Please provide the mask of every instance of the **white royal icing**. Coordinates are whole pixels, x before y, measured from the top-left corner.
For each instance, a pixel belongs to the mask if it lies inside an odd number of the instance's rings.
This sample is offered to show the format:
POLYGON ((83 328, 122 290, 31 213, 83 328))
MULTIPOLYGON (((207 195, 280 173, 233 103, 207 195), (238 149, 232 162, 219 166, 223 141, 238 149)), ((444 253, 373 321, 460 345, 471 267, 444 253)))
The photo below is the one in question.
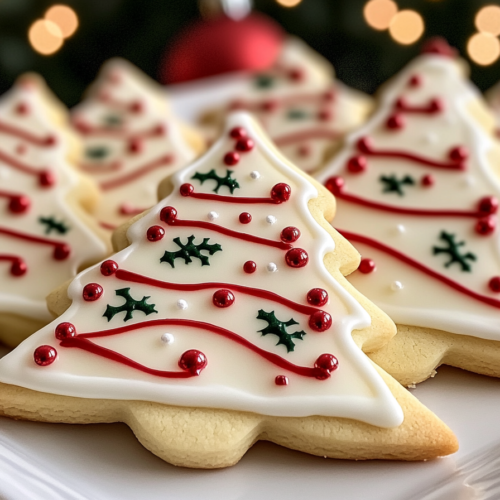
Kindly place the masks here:
MULTIPOLYGON (((471 113, 482 106, 480 93, 465 78, 458 61, 437 55, 427 54, 417 58, 383 89, 379 110, 366 125, 348 138, 345 148, 317 177, 322 183, 332 176, 341 176, 345 182, 345 192, 376 202, 407 208, 475 211, 479 200, 486 196, 500 197, 500 185, 488 157, 495 143, 471 113), (355 143, 363 136, 370 136, 374 148, 399 150, 446 162, 451 148, 463 145, 469 152, 465 170, 442 170, 418 164, 406 159, 366 156, 368 168, 364 173, 349 173, 346 167, 349 158, 359 154, 355 143), (388 129, 384 123, 395 110, 395 101, 402 97, 413 106, 426 106, 432 98, 440 98, 445 110, 436 114, 402 113, 406 126, 396 131, 388 129), (403 185, 404 197, 395 192, 383 192, 384 186, 379 178, 396 174, 398 180, 410 175, 415 185, 403 185), (422 177, 430 173, 436 182, 428 187, 421 184, 422 177), (415 87, 408 84, 413 75, 420 75, 421 85, 415 87), (437 138, 424 145, 419 138, 428 136, 437 138)), ((477 218, 396 214, 362 206, 337 198, 337 212, 332 224, 337 228, 372 238, 410 257, 434 271, 485 297, 499 299, 499 295, 488 288, 489 279, 500 275, 499 228, 489 235, 476 234, 477 218), (453 234, 457 242, 466 242, 459 248, 462 254, 473 253, 477 260, 468 259, 472 271, 467 272, 456 262, 444 267, 450 257, 444 253, 433 254, 433 248, 448 246, 440 237, 442 231, 453 234)), ((364 243, 352 242, 362 255, 375 261, 377 271, 367 274, 355 272, 348 278, 353 285, 388 313, 396 323, 431 328, 493 340, 500 340, 500 316, 497 308, 469 297, 393 257, 364 243)))
MULTIPOLYGON (((73 305, 55 321, 35 334, 0 361, 0 381, 44 392, 88 398, 143 400, 176 405, 223 408, 280 416, 324 415, 356 419, 381 427, 399 426, 403 419, 402 410, 374 367, 352 338, 352 330, 369 326, 371 317, 360 305, 327 271, 323 262, 324 255, 335 250, 332 238, 316 221, 307 208, 309 200, 319 196, 316 189, 306 178, 293 171, 247 114, 237 113, 230 117, 224 134, 205 156, 174 175, 172 193, 128 229, 130 246, 111 257, 120 268, 156 279, 186 284, 219 282, 258 288, 273 292, 305 306, 309 289, 320 287, 328 291, 330 301, 322 308, 334 318, 331 328, 321 334, 308 327, 309 316, 269 299, 234 290, 234 303, 226 308, 215 307, 212 302, 213 293, 224 286, 195 291, 170 290, 121 280, 115 276, 102 276, 99 266, 86 269, 72 283, 67 291, 73 305), (235 332, 252 344, 297 365, 311 368, 320 354, 329 353, 338 358, 339 368, 326 380, 303 376, 275 365, 234 341, 208 331, 185 326, 168 326, 168 332, 176 337, 167 350, 157 341, 165 332, 165 326, 145 328, 123 334, 91 339, 97 344, 114 350, 150 368, 179 371, 178 362, 184 351, 197 348, 207 356, 208 364, 197 378, 169 379, 153 376, 76 348, 63 348, 54 337, 55 326, 63 322, 72 322, 80 333, 138 324, 157 318, 186 319, 206 322, 235 332), (280 231, 287 226, 297 226, 302 234, 294 246, 307 250, 309 261, 305 267, 293 269, 285 263, 285 250, 243 240, 208 229, 174 226, 161 222, 159 214, 166 205, 176 207, 179 220, 204 221, 208 208, 220 212, 220 227, 280 242, 280 231), (179 186, 190 182, 198 193, 213 194, 215 181, 198 182, 192 175, 209 172, 213 168, 222 177, 229 168, 240 187, 234 191, 234 197, 269 197, 273 186, 284 181, 292 188, 290 201, 272 205, 279 217, 280 225, 269 226, 263 221, 270 204, 242 204, 180 196, 179 186), (223 250, 209 255, 209 265, 202 266, 197 258, 187 265, 182 258, 174 259, 175 267, 159 260, 166 252, 178 249, 173 240, 178 237, 184 243, 193 234, 196 244, 209 237, 208 244, 220 244, 223 250), (288 353, 284 345, 277 345, 278 336, 261 334, 267 323, 256 318, 260 309, 274 313, 280 321, 296 320, 287 332, 306 331, 303 340, 295 339, 295 351, 288 353), (125 299, 115 296, 115 290, 127 288, 135 299, 146 297, 158 312, 147 315, 137 310, 126 323, 121 312, 108 322, 103 315, 109 305, 118 306, 125 299), (251 152, 243 153, 237 166, 227 168, 221 159, 236 145, 228 131, 236 126, 243 127, 256 145, 251 152), (40 345, 53 345, 58 351, 56 362, 41 368, 33 362, 33 351, 40 345), (98 283, 105 289, 102 297, 93 302, 84 302, 82 288, 89 283, 98 283), (150 242, 145 235, 152 225, 164 226, 165 235, 160 241, 150 242), (241 224, 238 217, 243 208, 253 215, 252 223, 241 224), (254 260, 258 268, 251 275, 243 272, 243 263, 254 260), (254 183, 247 174, 257 166, 261 173, 261 182, 254 183), (278 273, 267 273, 266 266, 272 259, 280 263, 278 273), (289 384, 285 389, 275 384, 275 376, 288 376, 289 384), (190 306, 186 309, 177 307, 182 300, 190 306)), ((228 187, 222 187, 218 195, 231 196, 228 187)))

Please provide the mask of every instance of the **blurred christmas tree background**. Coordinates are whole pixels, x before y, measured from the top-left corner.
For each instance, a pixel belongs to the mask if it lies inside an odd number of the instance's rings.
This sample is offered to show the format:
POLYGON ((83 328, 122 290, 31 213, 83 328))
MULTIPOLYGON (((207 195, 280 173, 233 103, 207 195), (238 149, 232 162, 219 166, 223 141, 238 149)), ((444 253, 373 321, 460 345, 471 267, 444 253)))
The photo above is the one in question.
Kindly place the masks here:
MULTIPOLYGON (((422 40, 433 35, 443 36, 465 56, 471 65, 471 78, 483 91, 500 79, 500 45, 498 38, 500 31, 500 6, 484 12, 482 25, 475 17, 482 8, 495 3, 481 0, 372 0, 372 14, 367 9, 368 0, 254 0, 254 8, 269 15, 282 25, 286 31, 300 37, 333 63, 339 78, 351 86, 370 93, 418 53, 422 40), (373 25, 383 27, 385 11, 392 8, 402 12, 413 11, 413 22, 416 26, 402 24, 402 34, 398 35, 394 20, 394 12, 390 15, 392 25, 391 29, 375 29, 373 25), (411 36, 412 29, 423 32, 412 43, 402 43, 398 36, 411 36)), ((74 10, 79 24, 73 34, 59 43, 60 47, 48 55, 40 54, 28 36, 36 21, 44 18, 48 9, 58 2, 47 0, 0 0, 0 92, 7 90, 17 76, 25 71, 36 71, 42 74, 59 97, 69 106, 76 104, 85 88, 94 78, 101 64, 110 57, 120 56, 128 59, 153 77, 157 77, 163 54, 170 41, 186 23, 200 16, 196 0, 68 0, 60 2, 74 10)))

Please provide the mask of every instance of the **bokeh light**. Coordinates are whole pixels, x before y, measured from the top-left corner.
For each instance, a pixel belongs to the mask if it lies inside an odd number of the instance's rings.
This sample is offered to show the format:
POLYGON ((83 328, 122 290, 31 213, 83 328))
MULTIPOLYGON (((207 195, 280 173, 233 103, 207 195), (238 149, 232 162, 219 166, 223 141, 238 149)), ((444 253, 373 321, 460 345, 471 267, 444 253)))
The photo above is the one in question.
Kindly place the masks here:
POLYGON ((478 30, 478 31, 496 36, 500 35, 500 7, 496 5, 490 5, 486 6, 479 10, 475 18, 475 24, 478 30))
POLYGON ((62 33, 63 38, 67 38, 71 36, 75 32, 78 27, 78 18, 74 10, 69 7, 65 5, 55 5, 49 8, 45 14, 45 19, 54 23, 59 26, 62 33))
POLYGON ((368 25, 377 30, 384 30, 388 29, 392 19, 396 15, 398 8, 395 2, 391 0, 371 0, 365 4, 363 11, 364 17, 368 25))
POLYGON ((302 0, 276 0, 278 4, 279 4, 285 7, 290 7, 288 8, 294 7, 301 3, 302 0))
POLYGON ((475 33, 469 40, 467 44, 467 51, 472 61, 479 65, 487 66, 495 62, 500 55, 500 41, 494 36, 487 33, 475 33))
POLYGON ((63 46, 63 36, 61 30, 58 25, 51 21, 43 19, 41 19, 34 22, 30 27, 28 33, 28 38, 30 43, 34 50, 44 55, 49 55, 58 51, 63 46))
POLYGON ((389 27, 389 31, 393 39, 400 44, 407 45, 414 43, 422 36, 425 28, 424 22, 422 17, 418 12, 411 10, 401 10, 392 19, 389 27))

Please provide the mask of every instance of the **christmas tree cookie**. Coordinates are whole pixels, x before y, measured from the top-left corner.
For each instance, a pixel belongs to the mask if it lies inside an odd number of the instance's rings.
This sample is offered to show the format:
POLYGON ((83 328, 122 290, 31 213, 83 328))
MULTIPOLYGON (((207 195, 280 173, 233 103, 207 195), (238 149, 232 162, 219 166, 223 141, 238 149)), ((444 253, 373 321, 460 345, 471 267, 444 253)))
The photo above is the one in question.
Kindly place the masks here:
POLYGON ((500 188, 498 169, 499 148, 492 136, 493 121, 477 89, 467 80, 463 64, 443 42, 433 41, 426 50, 381 90, 379 109, 368 124, 351 136, 342 152, 317 176, 336 196, 339 207, 333 224, 364 256, 359 269, 349 277, 350 282, 391 316, 398 326, 398 333, 388 345, 371 358, 405 385, 426 380, 443 363, 487 375, 500 376, 500 261, 497 213, 500 188))
POLYGON ((90 210, 97 200, 97 189, 75 171, 68 161, 77 156, 77 143, 63 128, 67 113, 50 93, 41 79, 35 75, 26 75, 18 80, 12 89, 0 98, 0 342, 13 346, 54 318, 48 311, 45 298, 57 286, 74 277, 79 270, 105 257, 108 252, 104 237, 84 210, 90 210))
POLYGON ((363 123, 371 110, 372 104, 369 97, 334 80, 333 66, 299 39, 289 37, 275 66, 265 73, 255 74, 248 78, 247 86, 241 95, 227 103, 223 108, 206 114, 202 122, 211 124, 210 134, 216 133, 223 124, 225 115, 232 110, 241 109, 251 111, 258 119, 283 154, 302 169, 310 173, 322 166, 338 147, 345 134, 363 123))
POLYGON ((159 189, 164 200, 118 232, 114 242, 123 249, 104 262, 81 273, 70 285, 66 295, 59 292, 50 300, 61 316, 0 361, 0 415, 52 422, 83 423, 125 421, 148 449, 170 463, 189 467, 216 468, 235 464, 255 441, 263 439, 320 456, 354 459, 378 458, 412 460, 430 458, 456 451, 456 441, 451 431, 387 374, 374 365, 361 351, 383 345, 395 333, 392 321, 348 284, 343 275, 356 268, 359 259, 353 248, 328 225, 323 214, 333 215, 335 201, 328 192, 286 161, 247 114, 232 114, 222 137, 204 157, 179 172, 159 189))
POLYGON ((84 145, 83 153, 79 163, 81 170, 92 177, 98 184, 104 194, 94 214, 101 226, 111 231, 134 216, 151 207, 157 200, 157 185, 163 178, 189 162, 204 149, 204 141, 196 132, 179 123, 169 110, 162 88, 130 63, 121 59, 112 59, 104 65, 97 80, 90 87, 85 100, 72 111, 72 122, 84 145))

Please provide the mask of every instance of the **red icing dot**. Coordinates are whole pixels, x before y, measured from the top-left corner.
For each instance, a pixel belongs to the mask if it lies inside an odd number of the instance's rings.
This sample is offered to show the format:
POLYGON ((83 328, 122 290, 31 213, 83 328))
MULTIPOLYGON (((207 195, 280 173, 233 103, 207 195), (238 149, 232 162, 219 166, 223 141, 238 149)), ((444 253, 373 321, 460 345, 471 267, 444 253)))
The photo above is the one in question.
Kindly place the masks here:
POLYGON ((288 226, 283 229, 280 235, 280 238, 283 242, 288 243, 292 243, 296 241, 300 238, 301 234, 300 230, 297 228, 292 226, 288 226))
POLYGON ((244 212, 239 215, 239 219, 240 223, 245 224, 247 224, 251 222, 252 218, 251 214, 247 212, 244 212))
POLYGON ((244 272, 246 273, 251 274, 255 272, 257 267, 255 262, 253 261, 248 261, 244 263, 243 268, 244 272))
POLYGON ((157 136, 162 136, 166 135, 167 129, 166 125, 164 124, 160 124, 156 126, 154 130, 154 134, 157 136))
POLYGON ((244 138, 248 135, 247 134, 246 130, 242 127, 234 127, 229 133, 230 137, 234 139, 239 139, 244 138))
POLYGON ((475 229, 476 233, 480 234, 481 235, 488 235, 495 231, 496 223, 496 219, 493 217, 489 216, 481 219, 476 222, 475 229))
POLYGON ((229 166, 233 166, 237 164, 238 163, 240 159, 240 155, 236 152, 229 152, 227 153, 226 153, 223 159, 224 163, 229 166))
POLYGON ((373 149, 373 145, 371 139, 368 137, 363 137, 358 140, 357 145, 358 150, 361 152, 367 153, 373 149))
POLYGON ((59 244, 61 245, 57 245, 54 249, 53 255, 56 260, 65 260, 70 254, 70 250, 71 252, 69 245, 65 244, 59 244))
POLYGON ((487 196, 480 199, 478 205, 478 210, 481 214, 488 215, 497 213, 499 204, 497 198, 493 196, 487 196))
POLYGON ((367 168, 367 161, 365 157, 360 155, 352 157, 348 160, 347 167, 348 171, 352 173, 360 173, 364 172, 367 168))
MULTIPOLYGON (((244 101, 236 99, 230 102, 228 108, 229 106, 229 110, 236 110, 245 109, 246 106, 244 101)), ((242 129, 245 133, 244 129, 242 129)))
POLYGON ((19 155, 23 155, 27 150, 27 146, 24 144, 20 144, 16 147, 16 151, 19 155))
POLYGON ((217 307, 221 308, 225 308, 230 306, 235 302, 235 297, 233 293, 229 290, 225 289, 221 289, 216 291, 213 295, 213 304, 217 307))
POLYGON ((325 183, 326 188, 332 193, 335 195, 341 193, 343 189, 345 182, 343 178, 338 176, 333 176, 328 179, 325 183))
POLYGON ((328 294, 325 289, 317 288, 312 288, 307 294, 307 301, 310 305, 315 306, 324 306, 328 301, 328 294))
POLYGON ((315 378, 321 380, 325 380, 331 376, 331 372, 335 371, 338 367, 338 361, 336 357, 331 354, 326 353, 319 356, 316 361, 314 366, 315 370, 315 378))
POLYGON ((456 162, 460 162, 465 160, 468 158, 469 154, 468 150, 464 147, 462 146, 458 146, 453 148, 449 151, 449 158, 454 161, 456 162))
POLYGON ((240 151, 241 152, 248 152, 252 150, 254 146, 254 143, 252 139, 248 138, 242 138, 237 141, 235 146, 236 150, 240 151))
POLYGON ((135 137, 137 138, 133 138, 129 139, 128 146, 128 150, 129 152, 134 154, 142 152, 144 148, 144 141, 140 138, 135 137))
POLYGON ((28 269, 27 265, 22 259, 18 258, 12 262, 10 269, 10 273, 14 276, 20 277, 26 273, 28 269))
POLYGON ((395 105, 396 109, 404 109, 408 107, 408 103, 406 99, 404 97, 400 97, 396 100, 395 105))
POLYGON ((300 145, 297 149, 297 154, 302 157, 305 157, 310 156, 311 152, 311 147, 308 145, 303 144, 305 145, 300 145))
POLYGON ((39 184, 43 187, 49 187, 55 184, 55 177, 53 173, 47 170, 48 171, 44 171, 40 172, 39 177, 39 184))
POLYGON ((25 115, 28 114, 30 109, 28 104, 23 102, 20 102, 16 107, 16 112, 21 115, 25 115))
POLYGON ((491 291, 498 293, 500 292, 500 277, 497 276, 490 279, 488 285, 491 291))
POLYGON ((207 360, 205 355, 200 351, 192 349, 183 353, 178 363, 180 368, 184 370, 188 371, 193 375, 199 375, 203 369, 207 366, 207 360))
POLYGON ((167 206, 162 209, 160 213, 160 220, 169 224, 173 222, 177 217, 177 211, 174 207, 170 206, 167 206))
POLYGON ((180 194, 183 196, 187 197, 191 195, 194 191, 194 187, 192 184, 186 183, 184 184, 182 184, 180 188, 180 194))
POLYGON ((322 109, 318 114, 318 119, 321 121, 329 121, 332 119, 333 115, 330 109, 322 109))
POLYGON ((266 100, 261 103, 260 107, 263 111, 270 112, 271 112, 277 109, 278 105, 278 101, 274 100, 266 100))
POLYGON ((435 183, 435 177, 430 174, 426 174, 428 175, 424 175, 421 180, 422 186, 426 187, 430 187, 434 185, 435 183))
POLYGON ((29 197, 23 195, 19 196, 13 196, 10 200, 8 207, 10 212, 18 214, 26 212, 30 206, 31 202, 29 197))
POLYGON ((290 80, 297 82, 303 81, 305 77, 305 72, 300 68, 293 68, 288 72, 288 76, 290 80))
POLYGON ((422 78, 419 76, 421 75, 413 75, 410 79, 408 83, 410 87, 420 87, 422 83, 422 78))
POLYGON ((102 286, 96 283, 88 283, 83 289, 82 296, 85 301, 92 302, 97 300, 101 297, 103 293, 103 289, 102 286))
POLYGON ((286 386, 289 384, 289 380, 287 376, 281 375, 279 375, 275 377, 275 384, 278 386, 286 386))
POLYGON ((56 349, 48 345, 43 345, 36 348, 34 352, 34 360, 37 365, 42 366, 47 366, 53 363, 57 357, 57 353, 56 349))
POLYGON ((165 231, 162 226, 155 225, 150 227, 149 227, 147 231, 147 239, 152 242, 155 242, 160 240, 164 237, 165 233, 165 231))
POLYGON ((444 103, 441 99, 435 98, 434 97, 431 101, 430 106, 430 110, 434 112, 440 112, 444 110, 444 103))
POLYGON ((57 140, 55 136, 51 135, 50 135, 46 137, 45 141, 44 141, 46 145, 51 146, 56 144, 57 140))
POLYGON ((130 106, 130 111, 134 113, 141 113, 144 109, 144 103, 141 101, 134 101, 130 106))
POLYGON ((118 269, 119 267, 117 263, 115 261, 111 260, 106 260, 101 264, 100 269, 102 275, 106 276, 110 276, 114 274, 118 269))
POLYGON ((404 117, 400 113, 396 113, 388 118, 387 123, 386 121, 387 128, 394 130, 398 130, 403 128, 405 126, 405 122, 404 117))
POLYGON ((332 318, 330 314, 324 311, 317 311, 311 315, 309 319, 309 325, 311 329, 318 332, 322 332, 327 330, 331 327, 332 323, 332 318))
POLYGON ((308 255, 306 251, 302 249, 298 248, 293 248, 286 253, 285 258, 287 265, 293 268, 301 268, 307 265, 308 261, 308 255))
POLYGON ((365 259, 362 259, 358 268, 360 272, 364 274, 368 274, 372 272, 376 269, 376 265, 374 261, 373 260, 368 258, 363 258, 365 259))
POLYGON ((66 322, 65 322, 58 324, 55 330, 55 337, 59 340, 63 340, 75 337, 77 334, 75 326, 72 323, 66 322))
POLYGON ((276 203, 280 203, 285 202, 289 200, 291 195, 291 189, 289 185, 285 183, 278 183, 272 188, 271 193, 271 197, 276 203))

